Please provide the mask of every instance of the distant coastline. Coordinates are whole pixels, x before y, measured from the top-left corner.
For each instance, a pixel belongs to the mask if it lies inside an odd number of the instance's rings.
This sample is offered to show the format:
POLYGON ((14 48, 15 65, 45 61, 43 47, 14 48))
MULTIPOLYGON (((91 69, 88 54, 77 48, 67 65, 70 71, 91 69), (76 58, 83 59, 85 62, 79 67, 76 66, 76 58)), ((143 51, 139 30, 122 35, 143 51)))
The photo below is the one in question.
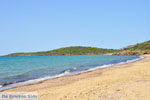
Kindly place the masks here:
POLYGON ((107 54, 120 55, 124 56, 122 55, 137 55, 150 54, 150 40, 147 41, 142 43, 138 43, 134 45, 127 46, 123 48, 119 49, 108 49, 100 48, 92 47, 76 46, 66 47, 53 50, 47 51, 35 52, 23 53, 25 52, 21 53, 14 53, 6 55, 3 56, 44 56, 59 55, 96 55, 107 54))

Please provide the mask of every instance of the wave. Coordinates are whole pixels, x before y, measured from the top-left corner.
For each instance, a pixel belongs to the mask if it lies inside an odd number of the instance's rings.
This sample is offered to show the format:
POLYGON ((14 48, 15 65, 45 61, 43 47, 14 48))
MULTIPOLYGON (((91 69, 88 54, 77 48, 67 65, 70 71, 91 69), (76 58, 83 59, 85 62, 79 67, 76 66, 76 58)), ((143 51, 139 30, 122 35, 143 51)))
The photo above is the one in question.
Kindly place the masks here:
POLYGON ((19 86, 24 85, 32 84, 38 82, 46 80, 55 78, 64 76, 69 75, 77 74, 91 71, 102 68, 110 67, 116 65, 124 64, 137 61, 142 59, 145 57, 141 57, 140 55, 140 57, 135 59, 129 60, 126 61, 113 64, 108 64, 100 66, 94 67, 95 68, 90 68, 86 70, 81 71, 77 71, 78 68, 77 67, 73 67, 65 70, 54 76, 48 76, 36 79, 34 79, 26 81, 16 81, 8 83, 4 83, 3 85, 0 85, 0 90, 3 90, 19 86))
POLYGON ((65 74, 66 75, 72 72, 74 72, 79 68, 75 67, 71 67, 73 68, 69 68, 59 73, 61 74, 65 74))

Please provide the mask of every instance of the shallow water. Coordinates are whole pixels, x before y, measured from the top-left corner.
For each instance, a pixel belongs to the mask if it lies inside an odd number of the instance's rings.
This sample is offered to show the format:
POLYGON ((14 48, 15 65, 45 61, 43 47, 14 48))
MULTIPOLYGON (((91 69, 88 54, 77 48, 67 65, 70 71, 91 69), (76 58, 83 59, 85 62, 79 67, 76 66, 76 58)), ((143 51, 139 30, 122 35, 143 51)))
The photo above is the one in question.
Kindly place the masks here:
POLYGON ((72 55, 70 56, 42 56, 16 57, 0 57, 0 86, 6 86, 15 83, 27 81, 29 80, 40 79, 48 77, 48 78, 58 76, 67 75, 72 73, 76 73, 92 69, 97 68, 103 67, 105 65, 115 64, 123 62, 127 62, 127 61, 140 58, 141 57, 135 56, 123 56, 105 55, 72 55))

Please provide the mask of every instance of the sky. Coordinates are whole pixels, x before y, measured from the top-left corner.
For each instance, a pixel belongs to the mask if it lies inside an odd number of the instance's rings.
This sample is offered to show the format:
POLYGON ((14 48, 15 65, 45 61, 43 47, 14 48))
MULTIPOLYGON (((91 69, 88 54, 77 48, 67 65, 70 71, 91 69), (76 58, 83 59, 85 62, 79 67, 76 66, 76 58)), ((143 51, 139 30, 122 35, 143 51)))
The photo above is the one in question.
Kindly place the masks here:
POLYGON ((150 0, 0 0, 0 55, 4 55, 9 53, 20 52, 25 52, 44 51, 70 46, 89 46, 103 48, 111 48, 116 49, 121 48, 128 45, 134 44, 148 40, 150 40, 150 0))

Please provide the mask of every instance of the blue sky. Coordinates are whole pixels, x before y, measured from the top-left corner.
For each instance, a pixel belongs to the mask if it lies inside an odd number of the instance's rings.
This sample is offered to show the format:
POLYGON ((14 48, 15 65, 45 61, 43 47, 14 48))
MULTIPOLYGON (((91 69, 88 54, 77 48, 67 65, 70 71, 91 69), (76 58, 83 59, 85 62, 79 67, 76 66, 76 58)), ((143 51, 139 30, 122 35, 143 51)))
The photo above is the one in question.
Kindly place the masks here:
POLYGON ((150 1, 148 0, 0 0, 0 55, 16 52, 24 52, 43 51, 69 46, 90 46, 104 48, 119 48, 123 47, 127 45, 134 44, 138 42, 142 42, 150 39, 150 5, 149 7, 150 1))

